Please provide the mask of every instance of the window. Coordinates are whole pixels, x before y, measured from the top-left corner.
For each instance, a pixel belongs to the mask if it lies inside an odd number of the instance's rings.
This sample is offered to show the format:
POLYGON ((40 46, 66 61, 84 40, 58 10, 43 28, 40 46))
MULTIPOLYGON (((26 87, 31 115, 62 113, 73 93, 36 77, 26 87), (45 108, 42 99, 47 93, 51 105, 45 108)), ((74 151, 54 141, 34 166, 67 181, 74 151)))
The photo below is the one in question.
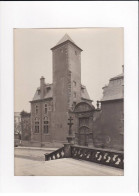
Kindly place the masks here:
POLYGON ((38 91, 38 95, 40 95, 40 88, 38 91))
POLYGON ((48 111, 52 111, 52 110, 51 106, 48 106, 48 111))
POLYGON ((76 92, 74 92, 74 98, 76 98, 76 92))
POLYGON ((77 51, 75 51, 75 55, 77 55, 77 51))
POLYGON ((49 130, 48 123, 48 118, 46 116, 44 119, 44 128, 43 132, 46 134, 48 134, 49 130))
POLYGON ((36 105, 35 108, 35 113, 38 114, 38 105, 36 105))
POLYGON ((76 81, 73 81, 73 85, 76 86, 76 81))
POLYGON ((45 106, 44 111, 45 109, 44 113, 47 114, 47 104, 45 104, 45 106))
POLYGON ((49 86, 46 87, 46 92, 48 93, 51 89, 51 87, 49 86))
POLYGON ((35 133, 39 133, 39 121, 36 117, 35 120, 35 133))

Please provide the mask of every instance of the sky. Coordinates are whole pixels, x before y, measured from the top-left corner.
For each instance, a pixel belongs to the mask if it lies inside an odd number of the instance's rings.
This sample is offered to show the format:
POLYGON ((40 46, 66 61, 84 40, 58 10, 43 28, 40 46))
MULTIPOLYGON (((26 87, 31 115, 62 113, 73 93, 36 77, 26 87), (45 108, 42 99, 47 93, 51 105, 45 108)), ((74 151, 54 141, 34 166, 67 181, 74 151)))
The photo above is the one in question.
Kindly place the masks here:
POLYGON ((109 83, 109 79, 117 75, 122 73, 122 65, 124 65, 124 28, 95 28, 53 29, 27 29, 14 29, 14 101, 14 108, 15 112, 20 112, 23 110, 30 112, 30 101, 32 100, 36 90, 36 88, 40 86, 40 77, 44 75, 46 83, 52 83, 52 51, 49 49, 57 44, 62 37, 67 33, 75 43, 78 46, 84 51, 81 54, 81 78, 82 84, 86 86, 90 97, 93 101, 92 104, 95 105, 97 100, 101 100, 103 93, 102 87, 109 83))

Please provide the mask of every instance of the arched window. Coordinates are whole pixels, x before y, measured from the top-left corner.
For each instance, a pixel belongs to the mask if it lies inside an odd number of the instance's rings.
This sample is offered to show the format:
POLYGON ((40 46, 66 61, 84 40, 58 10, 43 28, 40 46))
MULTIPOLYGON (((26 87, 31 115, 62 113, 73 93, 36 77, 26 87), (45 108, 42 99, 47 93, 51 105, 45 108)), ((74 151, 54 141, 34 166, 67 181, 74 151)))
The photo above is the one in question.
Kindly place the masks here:
POLYGON ((44 117, 44 120, 43 125, 44 123, 43 129, 44 127, 43 132, 46 134, 50 133, 49 132, 49 124, 48 117, 44 117))
POLYGON ((39 133, 39 119, 37 118, 35 118, 35 133, 39 133))
POLYGON ((47 114, 48 109, 47 108, 47 104, 45 104, 44 113, 47 114))

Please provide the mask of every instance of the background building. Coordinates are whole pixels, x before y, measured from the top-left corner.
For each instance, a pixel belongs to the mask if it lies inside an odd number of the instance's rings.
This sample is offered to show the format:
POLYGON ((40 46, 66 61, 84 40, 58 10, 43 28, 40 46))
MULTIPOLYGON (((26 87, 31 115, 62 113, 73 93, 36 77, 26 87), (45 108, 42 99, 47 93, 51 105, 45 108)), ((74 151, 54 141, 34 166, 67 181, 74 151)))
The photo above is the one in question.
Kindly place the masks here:
POLYGON ((30 141, 31 137, 31 114, 24 111, 23 111, 20 113, 21 117, 21 128, 22 132, 21 136, 22 142, 23 144, 23 141, 30 141))
POLYGON ((14 145, 17 146, 20 144, 21 136, 21 131, 22 133, 21 126, 21 119, 20 112, 14 112, 14 145))
POLYGON ((103 87, 103 97, 101 101, 101 110, 96 113, 95 113, 93 126, 94 134, 94 143, 96 147, 113 148, 119 150, 123 150, 124 146, 124 95, 124 73, 110 79, 109 82, 108 86, 103 87))

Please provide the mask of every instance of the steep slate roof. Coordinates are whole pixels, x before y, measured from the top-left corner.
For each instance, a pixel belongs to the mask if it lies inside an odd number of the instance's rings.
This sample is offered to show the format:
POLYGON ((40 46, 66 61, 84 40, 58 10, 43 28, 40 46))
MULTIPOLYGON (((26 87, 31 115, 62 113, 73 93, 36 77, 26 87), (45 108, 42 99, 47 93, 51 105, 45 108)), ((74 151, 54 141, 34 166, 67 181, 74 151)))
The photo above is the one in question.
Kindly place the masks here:
POLYGON ((81 85, 81 98, 84 99, 90 100, 90 98, 86 88, 84 85, 81 85))
POLYGON ((67 33, 63 36, 63 37, 56 45, 56 46, 68 40, 75 44, 74 42, 67 33))
MULTIPOLYGON (((45 94, 43 99, 52 98, 53 96, 53 84, 45 84, 45 94), (49 87, 49 91, 48 89, 49 87)), ((81 98, 84 99, 90 100, 90 99, 89 95, 85 86, 81 85, 81 98)), ((38 87, 36 91, 32 101, 36 101, 42 99, 40 97, 40 93, 38 92, 40 89, 40 87, 38 87)))
POLYGON ((56 46, 60 46, 59 45, 64 43, 64 42, 68 41, 78 48, 79 50, 84 51, 79 47, 75 44, 75 43, 70 37, 67 33, 66 33, 60 41, 53 47, 50 49, 52 50, 56 48, 58 47, 56 46))
POLYGON ((103 99, 102 97, 101 101, 107 101, 112 100, 123 99, 124 97, 124 75, 122 74, 119 75, 114 77, 109 80, 109 82, 108 86, 103 87, 103 99))
MULTIPOLYGON (((45 84, 45 94, 43 99, 52 98, 53 94, 53 85, 51 84, 45 84), (49 89, 49 90, 48 91, 48 89, 49 89)), ((41 98, 40 97, 40 93, 37 92, 41 89, 40 88, 39 86, 36 91, 32 101, 40 100, 41 98)))
POLYGON ((110 80, 114 80, 118 79, 123 78, 123 74, 124 73, 120 74, 110 79, 110 80))

